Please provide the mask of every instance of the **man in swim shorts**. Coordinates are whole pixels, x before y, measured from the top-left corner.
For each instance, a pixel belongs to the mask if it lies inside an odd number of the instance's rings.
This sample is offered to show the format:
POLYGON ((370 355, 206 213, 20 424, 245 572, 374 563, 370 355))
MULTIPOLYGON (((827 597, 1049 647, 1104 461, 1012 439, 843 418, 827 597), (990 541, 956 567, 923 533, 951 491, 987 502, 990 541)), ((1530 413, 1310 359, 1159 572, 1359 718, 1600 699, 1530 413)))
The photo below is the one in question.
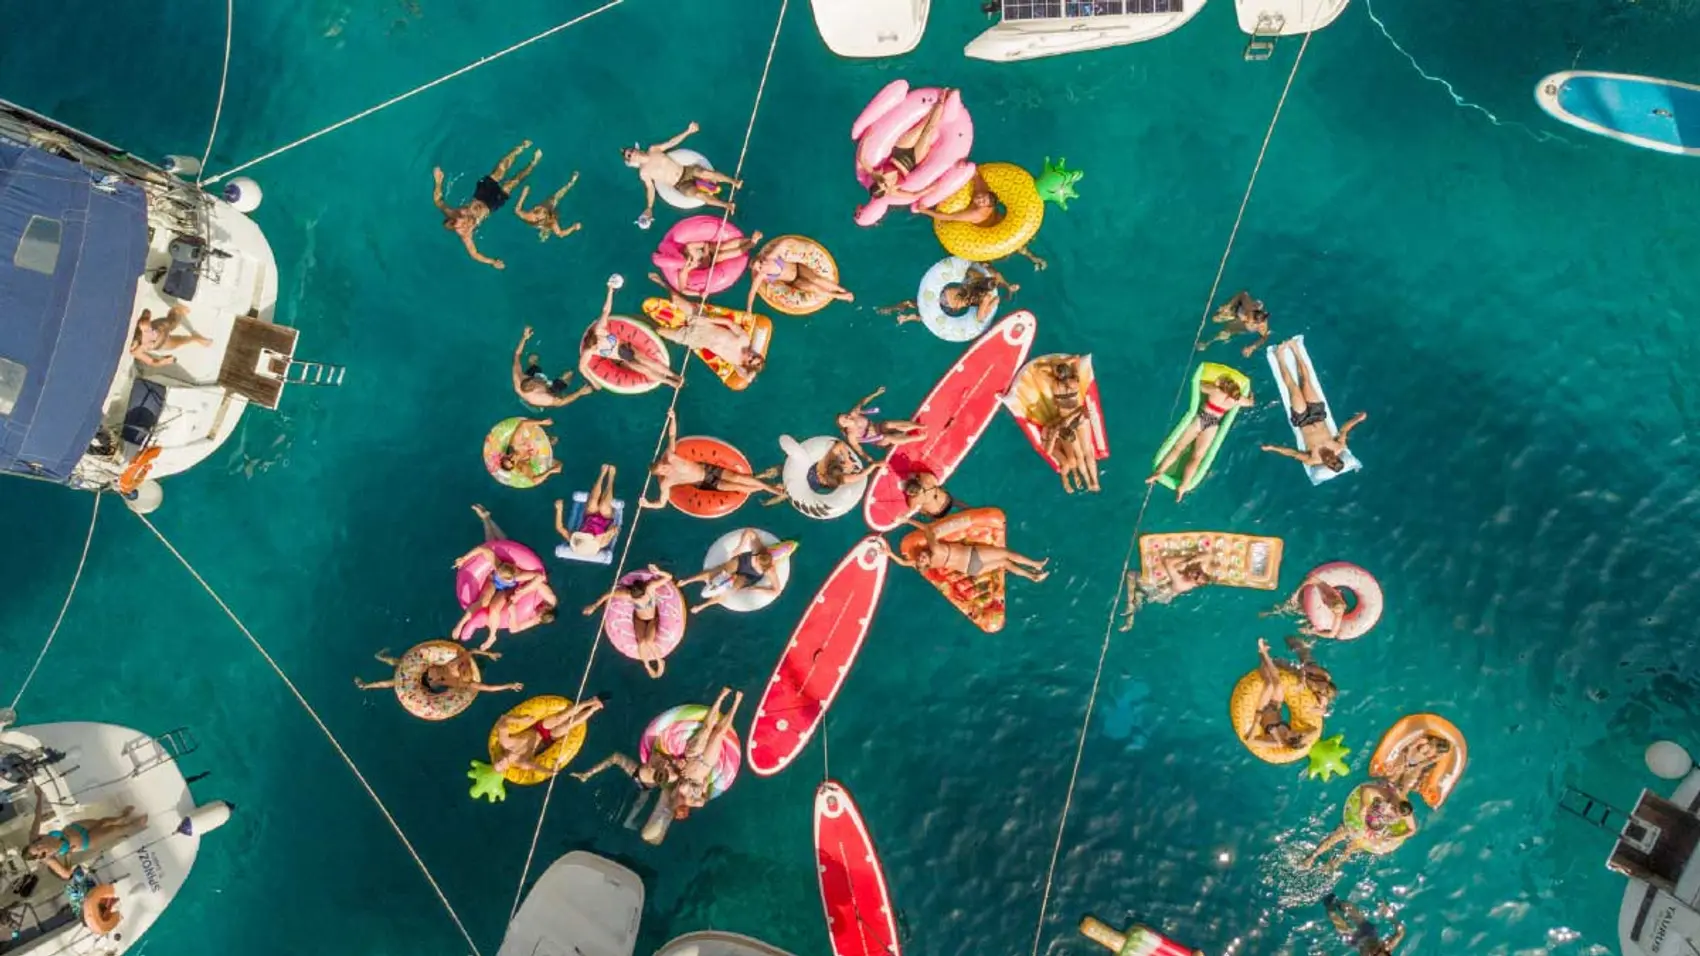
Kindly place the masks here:
MULTIPOLYGON (((916 211, 937 221, 952 222, 962 222, 988 228, 999 224, 1006 214, 998 205, 995 195, 977 172, 971 181, 972 191, 968 208, 956 213, 943 213, 933 208, 917 207, 916 211)), ((1048 262, 1032 253, 1025 244, 1015 252, 1029 260, 1037 271, 1044 271, 1048 266, 1048 262)))
POLYGON ((765 358, 755 346, 749 331, 733 317, 708 313, 697 308, 696 304, 667 285, 658 274, 650 273, 649 277, 667 290, 674 309, 686 319, 683 324, 671 327, 655 324, 654 329, 660 337, 694 351, 709 353, 730 365, 743 377, 753 380, 765 367, 765 358))
POLYGON ((571 370, 552 379, 543 372, 538 355, 533 354, 526 358, 523 368, 521 360, 526 345, 535 330, 527 325, 513 355, 512 380, 514 389, 519 398, 528 405, 538 408, 563 407, 593 391, 594 387, 587 383, 575 390, 571 388, 571 370))
POLYGON ((637 171, 645 187, 646 208, 637 221, 639 226, 647 229, 653 222, 653 211, 657 185, 669 186, 688 197, 697 199, 708 205, 735 213, 735 203, 718 197, 716 183, 730 184, 734 191, 743 187, 742 181, 695 164, 682 164, 667 154, 678 147, 690 136, 700 131, 699 125, 692 120, 683 132, 666 141, 643 148, 635 146, 621 150, 623 163, 637 171))
POLYGON ((765 504, 770 505, 782 503, 789 497, 783 488, 763 481, 778 474, 778 468, 773 468, 756 475, 732 470, 727 467, 703 463, 684 458, 677 454, 676 411, 669 409, 667 420, 667 445, 661 458, 650 467, 651 475, 659 479, 656 501, 640 498, 639 506, 646 509, 659 509, 667 507, 671 490, 678 486, 693 486, 706 491, 724 491, 748 495, 765 494, 772 496, 765 504))
POLYGON ((1240 334, 1257 334, 1258 338, 1241 350, 1243 356, 1249 357, 1266 342, 1270 335, 1269 314, 1262 301, 1254 299, 1243 289, 1217 311, 1211 319, 1216 324, 1224 326, 1214 337, 1203 341, 1198 345, 1197 350, 1202 352, 1217 342, 1225 342, 1240 334))
POLYGON ((538 229, 540 241, 545 241, 552 236, 562 238, 567 237, 582 228, 582 223, 574 222, 571 226, 563 228, 560 223, 558 204, 577 182, 580 173, 575 170, 567 184, 554 193, 548 200, 528 210, 525 205, 529 192, 529 186, 522 187, 515 208, 516 217, 538 229))
POLYGON ((474 236, 476 229, 493 213, 506 204, 510 194, 536 167, 541 158, 541 150, 536 150, 530 164, 517 175, 508 180, 507 175, 519 155, 532 145, 530 140, 525 140, 502 159, 490 173, 476 183, 472 200, 464 206, 453 207, 446 205, 443 195, 444 173, 441 167, 434 167, 434 203, 444 215, 444 228, 454 232, 460 237, 469 255, 476 261, 501 269, 505 268, 504 261, 483 255, 476 246, 474 236))
MULTIPOLYGON (((436 695, 458 690, 481 692, 523 691, 524 684, 517 682, 495 685, 482 683, 477 678, 474 658, 481 656, 493 661, 501 659, 500 653, 484 650, 463 650, 449 663, 429 665, 420 676, 420 684, 428 694, 436 695)), ((393 678, 376 682, 368 682, 356 677, 353 684, 360 690, 394 689, 397 681, 393 678)), ((400 666, 400 660, 390 656, 386 648, 374 655, 375 659, 393 668, 400 666)))
POLYGON ((1307 450, 1301 451, 1273 445, 1262 445, 1262 450, 1294 459, 1310 467, 1322 466, 1335 473, 1343 471, 1349 433, 1367 418, 1367 413, 1359 412, 1341 426, 1337 434, 1330 432, 1327 422, 1328 410, 1304 364, 1298 362, 1294 344, 1290 340, 1276 347, 1277 366, 1284 384, 1294 406, 1290 413, 1290 423, 1300 431, 1300 437, 1307 450), (1289 357, 1297 369, 1296 380, 1288 366, 1289 357))
POLYGON ((1322 901, 1331 922, 1343 941, 1356 948, 1358 956, 1391 956, 1404 939, 1405 931, 1403 924, 1396 924, 1393 933, 1384 941, 1366 915, 1352 902, 1341 900, 1331 892, 1322 901))
POLYGON ((504 773, 511 769, 527 770, 547 774, 555 773, 560 767, 543 767, 534 761, 558 739, 566 737, 578 726, 586 724, 605 704, 599 696, 573 705, 554 715, 539 719, 521 715, 504 718, 496 727, 497 742, 502 754, 492 766, 496 773, 504 773))

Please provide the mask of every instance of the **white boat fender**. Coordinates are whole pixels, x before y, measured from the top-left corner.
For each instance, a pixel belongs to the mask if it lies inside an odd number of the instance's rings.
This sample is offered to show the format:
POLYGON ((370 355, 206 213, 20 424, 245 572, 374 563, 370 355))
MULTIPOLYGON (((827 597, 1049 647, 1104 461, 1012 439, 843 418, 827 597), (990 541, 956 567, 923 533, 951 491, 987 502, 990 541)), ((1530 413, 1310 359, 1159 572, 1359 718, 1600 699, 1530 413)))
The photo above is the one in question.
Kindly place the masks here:
POLYGON ((199 836, 212 832, 225 824, 230 818, 234 809, 230 804, 220 799, 196 807, 182 820, 177 829, 178 834, 189 836, 199 836))
POLYGON ((157 510, 163 502, 163 489, 158 481, 151 478, 144 480, 132 493, 120 495, 126 507, 136 514, 147 515, 157 510))
POLYGON ((258 183, 251 178, 239 176, 231 179, 225 186, 221 194, 223 199, 239 212, 246 214, 254 211, 261 205, 263 193, 258 183))
POLYGON ((195 158, 178 154, 169 154, 164 157, 162 168, 169 174, 182 178, 197 176, 202 170, 201 163, 195 158))

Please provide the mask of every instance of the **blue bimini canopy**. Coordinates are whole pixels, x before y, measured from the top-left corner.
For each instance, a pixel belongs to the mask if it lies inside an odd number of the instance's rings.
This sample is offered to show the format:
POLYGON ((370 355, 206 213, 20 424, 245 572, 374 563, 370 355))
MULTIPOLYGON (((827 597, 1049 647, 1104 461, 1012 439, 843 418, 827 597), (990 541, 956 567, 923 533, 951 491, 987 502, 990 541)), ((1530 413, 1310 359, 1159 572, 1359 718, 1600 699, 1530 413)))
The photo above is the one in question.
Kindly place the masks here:
POLYGON ((147 246, 146 198, 137 186, 43 151, 0 138, 0 472, 31 475, 64 483, 86 450, 96 430, 126 340, 147 246))

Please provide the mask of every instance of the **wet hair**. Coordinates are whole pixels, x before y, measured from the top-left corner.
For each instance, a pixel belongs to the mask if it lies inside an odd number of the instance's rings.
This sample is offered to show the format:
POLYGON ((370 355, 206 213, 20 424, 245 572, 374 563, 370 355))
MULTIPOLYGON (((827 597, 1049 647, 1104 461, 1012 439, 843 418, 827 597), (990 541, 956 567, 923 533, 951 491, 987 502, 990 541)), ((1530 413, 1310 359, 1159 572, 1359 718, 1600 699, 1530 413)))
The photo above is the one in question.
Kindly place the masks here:
POLYGON ((1234 379, 1226 375, 1217 378, 1215 382, 1216 387, 1231 398, 1238 399, 1241 394, 1239 385, 1234 379))
POLYGON ((1342 457, 1332 449, 1325 448, 1319 451, 1319 456, 1324 466, 1334 473, 1341 473, 1345 467, 1345 463, 1342 457))
POLYGON ((1401 799, 1396 805, 1396 809, 1401 816, 1411 816, 1414 812, 1414 808, 1408 799, 1401 799))
POLYGON ((765 368, 765 357, 751 348, 744 360, 743 364, 745 368, 751 371, 759 371, 765 368))
POLYGON ((940 299, 941 303, 948 301, 952 303, 952 308, 972 304, 972 291, 965 283, 947 283, 940 291, 940 299))
POLYGON ((509 451, 503 453, 498 460, 499 467, 504 471, 511 471, 517 466, 516 457, 513 452, 509 451))
POLYGON ((556 618, 556 612, 554 607, 544 609, 539 612, 538 617, 539 622, 545 624, 552 623, 556 618))
POLYGON ((629 163, 632 159, 641 154, 641 150, 635 146, 622 148, 620 152, 623 161, 629 163))
POLYGON ((1210 577, 1209 573, 1205 567, 1200 563, 1195 561, 1184 566, 1181 569, 1182 574, 1190 580, 1200 583, 1205 583, 1209 581, 1210 577))
POLYGON ((1452 750, 1452 746, 1450 742, 1444 738, 1429 735, 1429 740, 1436 753, 1441 754, 1449 754, 1452 750))
POLYGON ((673 816, 675 820, 684 820, 690 815, 692 808, 688 803, 680 802, 675 804, 673 811, 673 816))
POLYGON ((1052 367, 1052 373, 1053 377, 1059 380, 1067 380, 1077 378, 1077 372, 1072 362, 1060 362, 1052 367))
POLYGON ((884 180, 880 179, 875 179, 870 183, 869 190, 870 196, 874 198, 883 198, 888 194, 889 188, 884 180))

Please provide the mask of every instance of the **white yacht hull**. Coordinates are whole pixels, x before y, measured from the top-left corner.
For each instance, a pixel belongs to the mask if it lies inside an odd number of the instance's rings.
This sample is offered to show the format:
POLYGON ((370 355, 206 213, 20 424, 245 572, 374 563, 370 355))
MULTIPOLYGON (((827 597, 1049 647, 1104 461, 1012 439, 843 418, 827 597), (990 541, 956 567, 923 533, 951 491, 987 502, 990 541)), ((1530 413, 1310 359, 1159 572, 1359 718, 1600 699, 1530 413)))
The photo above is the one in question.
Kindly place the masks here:
POLYGON ((1236 0, 1236 14, 1241 31, 1251 35, 1268 36, 1296 36, 1322 29, 1336 21, 1347 7, 1349 0, 1236 0))
POLYGON ((817 29, 828 49, 840 57, 869 59, 902 55, 914 50, 921 40, 926 28, 931 0, 810 0, 817 29))
POLYGON ((981 34, 968 44, 964 52, 970 58, 1000 62, 1025 60, 1100 49, 1150 40, 1170 33, 1184 25, 1204 8, 1206 2, 1201 1, 1178 13, 1028 20, 1003 22, 981 34))
POLYGON ((632 870, 587 851, 572 851, 554 862, 532 887, 508 928, 497 956, 633 956, 642 913, 645 890, 641 879, 632 870))

